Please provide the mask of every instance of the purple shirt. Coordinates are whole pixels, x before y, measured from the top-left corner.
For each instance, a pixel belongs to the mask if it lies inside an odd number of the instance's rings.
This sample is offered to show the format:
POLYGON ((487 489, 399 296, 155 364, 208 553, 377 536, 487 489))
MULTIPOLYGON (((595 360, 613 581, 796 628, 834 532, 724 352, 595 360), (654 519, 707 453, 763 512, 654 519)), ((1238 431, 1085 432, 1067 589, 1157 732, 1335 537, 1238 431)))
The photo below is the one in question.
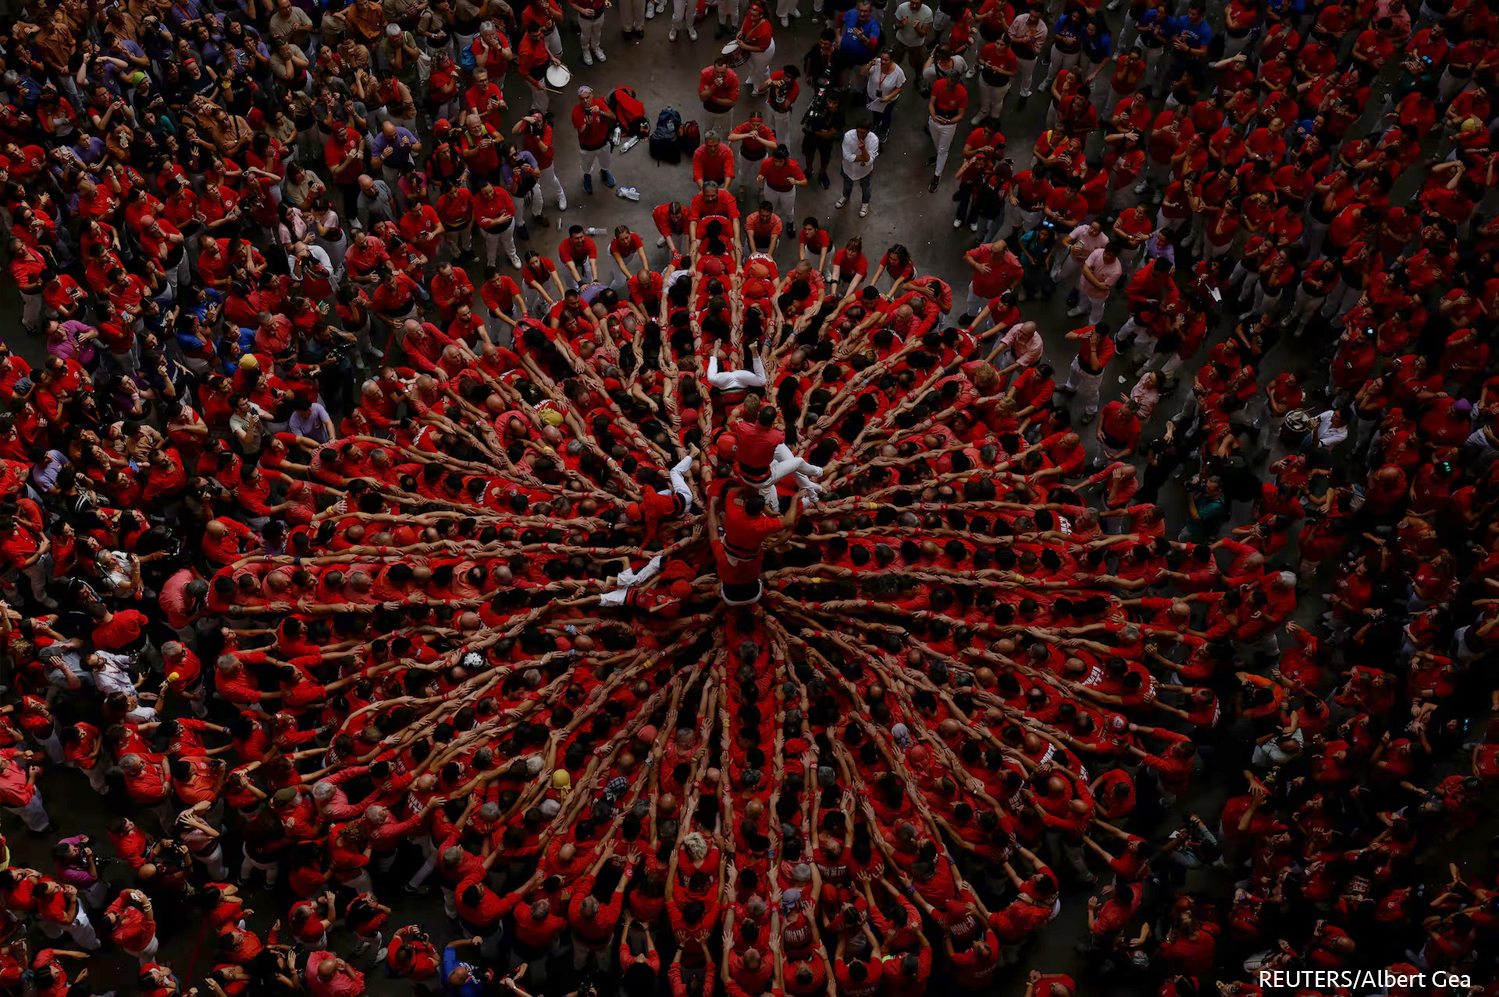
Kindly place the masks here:
MULTIPOLYGON (((89 873, 86 864, 80 859, 76 865, 54 862, 55 877, 58 881, 84 889, 91 887, 99 880, 89 873)), ((61 839, 60 844, 77 846, 81 849, 85 842, 84 836, 79 835, 68 838, 61 839)))

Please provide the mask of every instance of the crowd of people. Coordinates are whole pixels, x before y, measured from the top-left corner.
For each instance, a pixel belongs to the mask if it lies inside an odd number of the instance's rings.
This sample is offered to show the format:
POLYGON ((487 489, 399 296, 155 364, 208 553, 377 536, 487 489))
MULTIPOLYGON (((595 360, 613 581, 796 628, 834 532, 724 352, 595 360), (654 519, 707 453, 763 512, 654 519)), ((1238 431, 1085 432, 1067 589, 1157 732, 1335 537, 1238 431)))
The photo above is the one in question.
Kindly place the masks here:
POLYGON ((102 991, 101 950, 138 960, 117 991, 152 996, 416 993, 910 997, 936 987, 1054 997, 1120 984, 1174 997, 1263 994, 1262 970, 1369 969, 1454 974, 1389 994, 1495 992, 1499 906, 1483 796, 1499 773, 1499 389, 1487 340, 1499 311, 1499 217, 1489 212, 1499 16, 1472 0, 1233 0, 1210 16, 1199 0, 867 2, 623 0, 617 22, 627 41, 684 45, 714 16, 725 48, 678 103, 701 128, 658 130, 633 89, 566 85, 563 34, 602 80, 611 0, 124 0, 26 0, 0 44, 0 183, 22 320, 0 348, 0 626, 5 648, 0 804, 16 817, 0 847, 0 990, 57 997, 102 991), (916 199, 950 188, 954 207, 907 243, 978 236, 959 273, 926 272, 906 245, 833 244, 834 221, 871 212, 878 159, 911 143, 932 153, 916 199), (651 215, 656 233, 584 228, 598 192, 643 196, 613 177, 614 156, 649 136, 653 153, 691 157, 651 215), (1029 968, 1064 904, 1085 908, 1074 958, 1029 968), (569 213, 556 152, 575 138, 585 206, 569 213), (798 191, 842 181, 832 219, 797 214, 798 191), (1045 124, 1029 151, 1009 146, 1003 130, 1040 103, 1045 124), (794 17, 814 22, 804 58, 775 54, 794 17), (105 833, 79 830, 92 791, 105 833))

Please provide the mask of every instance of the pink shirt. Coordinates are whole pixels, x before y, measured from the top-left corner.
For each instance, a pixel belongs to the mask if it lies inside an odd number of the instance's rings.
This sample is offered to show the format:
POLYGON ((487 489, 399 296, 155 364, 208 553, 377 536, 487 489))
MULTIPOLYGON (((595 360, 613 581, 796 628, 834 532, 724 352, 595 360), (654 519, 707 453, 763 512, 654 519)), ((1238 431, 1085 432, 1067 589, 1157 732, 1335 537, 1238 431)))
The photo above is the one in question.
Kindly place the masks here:
POLYGON ((1042 358, 1043 342, 1038 330, 1025 331, 1023 323, 1018 323, 1009 329, 1001 339, 1001 345, 1010 350, 1018 363, 1028 366, 1034 365, 1042 358))
POLYGON ((1096 300, 1106 299, 1112 288, 1122 275, 1122 265, 1116 257, 1112 263, 1105 262, 1103 249, 1094 250, 1087 258, 1085 264, 1092 272, 1094 277, 1106 286, 1102 290, 1080 275, 1079 286, 1086 295, 1096 300))

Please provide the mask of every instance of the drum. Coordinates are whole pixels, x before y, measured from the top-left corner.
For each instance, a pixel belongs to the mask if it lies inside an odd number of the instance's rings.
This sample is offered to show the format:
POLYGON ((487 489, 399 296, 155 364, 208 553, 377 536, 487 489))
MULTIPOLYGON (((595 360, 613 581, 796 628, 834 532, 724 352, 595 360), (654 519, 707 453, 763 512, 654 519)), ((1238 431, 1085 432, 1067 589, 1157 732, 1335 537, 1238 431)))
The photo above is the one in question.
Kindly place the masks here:
POLYGON ((738 40, 731 40, 721 49, 721 54, 728 59, 730 68, 736 68, 748 62, 752 53, 742 48, 738 40))
POLYGON ((560 91, 567 87, 571 79, 571 72, 564 65, 552 64, 545 72, 545 79, 547 86, 560 91))

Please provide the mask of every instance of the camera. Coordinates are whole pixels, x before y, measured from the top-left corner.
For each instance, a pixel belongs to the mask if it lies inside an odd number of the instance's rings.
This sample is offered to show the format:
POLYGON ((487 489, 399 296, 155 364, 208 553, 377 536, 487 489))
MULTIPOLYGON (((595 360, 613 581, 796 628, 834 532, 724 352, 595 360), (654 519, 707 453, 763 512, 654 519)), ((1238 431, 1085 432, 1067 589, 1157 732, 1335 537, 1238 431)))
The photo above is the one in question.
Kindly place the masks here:
POLYGON ((819 128, 826 119, 828 114, 827 98, 832 86, 832 79, 824 74, 818 78, 814 86, 811 100, 802 118, 803 129, 812 129, 819 128))

